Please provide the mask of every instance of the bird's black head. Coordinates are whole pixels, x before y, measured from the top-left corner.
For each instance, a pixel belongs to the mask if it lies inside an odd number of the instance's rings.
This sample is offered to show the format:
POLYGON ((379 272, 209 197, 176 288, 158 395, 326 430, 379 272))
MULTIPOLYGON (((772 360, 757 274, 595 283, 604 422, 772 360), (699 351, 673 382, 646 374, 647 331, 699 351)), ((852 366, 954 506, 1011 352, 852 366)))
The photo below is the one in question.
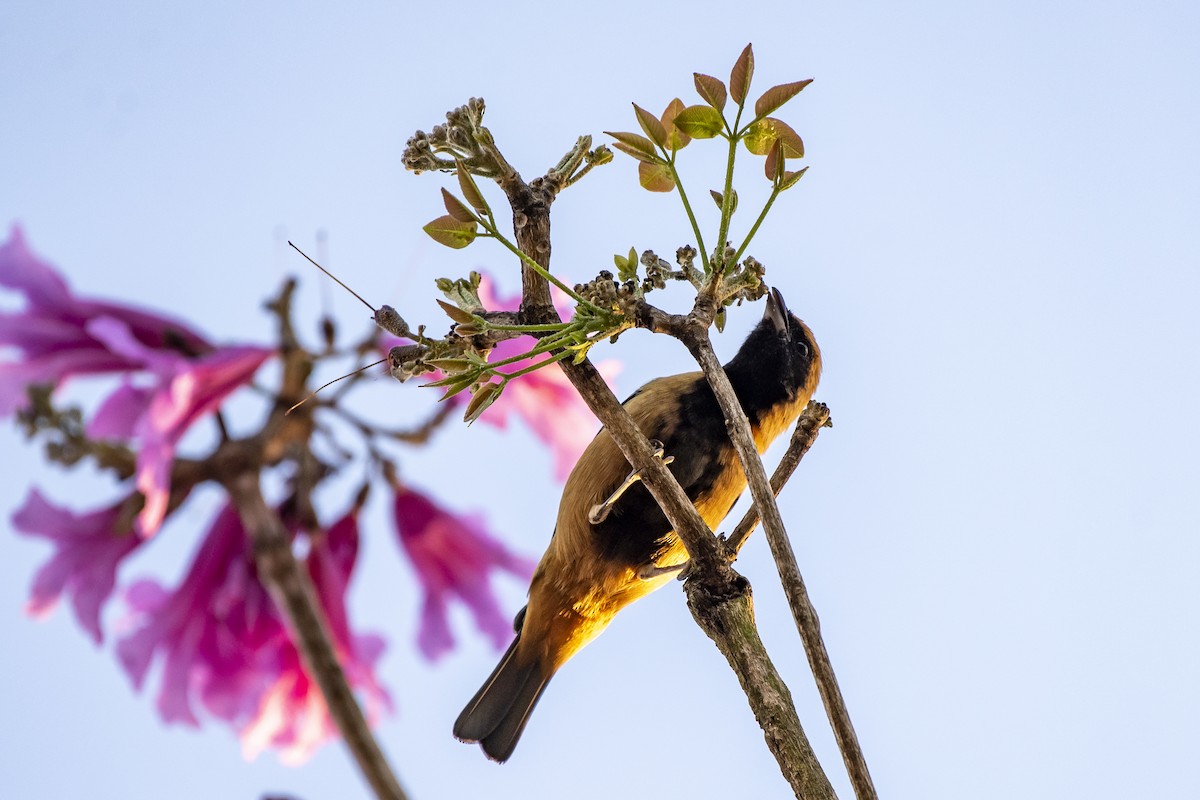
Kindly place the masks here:
POLYGON ((812 333, 806 324, 788 310, 781 293, 773 288, 768 296, 764 317, 749 335, 737 354, 724 366, 738 397, 751 420, 780 404, 803 398, 805 403, 817 386, 821 370, 821 355, 812 333))

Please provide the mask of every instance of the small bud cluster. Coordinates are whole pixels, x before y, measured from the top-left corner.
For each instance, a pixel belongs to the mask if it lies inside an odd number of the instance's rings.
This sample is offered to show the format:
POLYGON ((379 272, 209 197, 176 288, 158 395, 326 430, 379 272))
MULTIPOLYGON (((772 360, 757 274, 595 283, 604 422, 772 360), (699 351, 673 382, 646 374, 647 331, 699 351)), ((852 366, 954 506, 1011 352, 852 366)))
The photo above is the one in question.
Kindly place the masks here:
POLYGON ((675 274, 668 262, 656 255, 653 251, 647 250, 642 255, 640 261, 645 268, 646 279, 642 282, 644 291, 665 288, 667 279, 674 278, 675 274))
POLYGON ((690 274, 696 271, 694 265, 694 261, 697 254, 696 248, 690 245, 685 245, 677 249, 676 254, 676 262, 686 273, 690 274))
POLYGON ((435 170, 451 170, 455 168, 454 160, 458 159, 471 165, 473 174, 484 175, 489 173, 484 162, 488 160, 480 144, 491 139, 482 123, 486 103, 481 98, 471 98, 466 105, 454 109, 446 113, 447 122, 434 127, 431 132, 418 131, 407 141, 402 160, 406 168, 417 173, 435 170), (441 158, 439 154, 450 157, 441 158))
POLYGON ((574 290, 580 297, 596 306, 607 309, 618 309, 622 307, 622 300, 635 294, 638 286, 637 282, 633 280, 618 282, 611 271, 601 269, 596 278, 586 283, 575 285, 574 290))

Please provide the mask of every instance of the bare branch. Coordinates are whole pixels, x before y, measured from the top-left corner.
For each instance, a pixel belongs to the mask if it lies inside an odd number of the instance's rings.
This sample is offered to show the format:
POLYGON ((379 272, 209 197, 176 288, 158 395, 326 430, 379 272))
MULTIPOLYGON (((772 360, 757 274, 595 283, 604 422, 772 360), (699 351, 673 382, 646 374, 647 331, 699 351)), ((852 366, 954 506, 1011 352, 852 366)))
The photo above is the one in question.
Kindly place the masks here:
MULTIPOLYGON (((771 488, 774 495, 778 496, 784 486, 791 477, 801 460, 815 442, 821 427, 833 427, 828 408, 824 403, 811 400, 798 420, 787 449, 771 477, 771 488)), ((760 522, 760 517, 757 504, 750 507, 742 519, 726 539, 726 546, 736 558, 745 542, 760 522)))
MULTIPOLYGON (((687 549, 693 565, 685 587, 694 617, 729 661, 743 687, 768 744, 797 797, 807 800, 831 800, 836 797, 806 738, 786 686, 770 661, 754 626, 749 583, 730 568, 725 549, 709 529, 661 460, 654 458, 651 446, 588 359, 576 364, 569 360, 560 362, 564 372, 605 427, 661 508, 687 549)), ((527 185, 513 169, 497 178, 512 207, 516 237, 520 249, 548 269, 551 254, 549 209, 560 186, 552 174, 527 185)), ((520 320, 526 324, 542 324, 560 321, 550 301, 548 281, 532 269, 523 265, 523 301, 520 320)), ((689 321, 704 326, 716 312, 716 303, 702 295, 689 321)), ((655 323, 668 327, 680 321, 655 315, 655 323)))
POLYGON ((751 435, 749 422, 713 349, 706 329, 688 335, 684 342, 703 370, 726 417, 728 431, 744 468, 751 493, 763 521, 764 531, 772 552, 782 584, 820 693, 857 797, 861 800, 875 800, 877 795, 820 631, 819 620, 801 575, 769 482, 751 435))
POLYGON ((257 471, 245 471, 226 484, 233 502, 252 541, 259 574, 285 618, 308 672, 317 681, 330 713, 366 780, 380 800, 408 800, 373 735, 337 658, 336 652, 328 633, 328 624, 317 602, 313 586, 293 556, 286 531, 278 515, 267 506, 261 492, 257 471))

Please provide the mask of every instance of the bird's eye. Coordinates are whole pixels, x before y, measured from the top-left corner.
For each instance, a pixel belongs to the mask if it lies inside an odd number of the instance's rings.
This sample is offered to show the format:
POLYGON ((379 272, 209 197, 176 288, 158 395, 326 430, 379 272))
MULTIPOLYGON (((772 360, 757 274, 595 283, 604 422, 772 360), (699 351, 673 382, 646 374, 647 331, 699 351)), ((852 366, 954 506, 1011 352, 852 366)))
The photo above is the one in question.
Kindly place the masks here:
POLYGON ((796 342, 796 349, 800 352, 802 356, 807 357, 810 355, 810 349, 808 345, 804 342, 796 342))

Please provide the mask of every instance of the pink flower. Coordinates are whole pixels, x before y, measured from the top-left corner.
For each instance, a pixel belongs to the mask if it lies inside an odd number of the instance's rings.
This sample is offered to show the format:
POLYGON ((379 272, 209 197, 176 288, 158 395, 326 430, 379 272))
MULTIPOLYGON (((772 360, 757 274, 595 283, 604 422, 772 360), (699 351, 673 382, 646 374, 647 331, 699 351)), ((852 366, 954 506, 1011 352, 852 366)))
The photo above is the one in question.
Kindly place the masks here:
POLYGON ((393 480, 395 521, 400 540, 412 563, 425 592, 418 636, 418 646, 427 659, 434 660, 450 650, 454 643, 447 616, 447 603, 455 597, 470 609, 480 630, 489 637, 497 648, 506 645, 514 633, 509 618, 502 614, 490 585, 490 572, 500 569, 526 580, 532 573, 536 562, 512 553, 485 532, 483 521, 477 516, 457 516, 440 507, 425 495, 393 480))
MULTIPOLYGON (((373 724, 392 708, 392 699, 376 678, 373 668, 386 647, 382 637, 375 635, 356 635, 351 631, 345 601, 346 590, 357 558, 359 539, 357 506, 313 540, 307 560, 308 571, 323 607, 333 641, 350 684, 360 689, 365 696, 368 721, 373 724)), ((243 753, 251 759, 267 746, 284 748, 280 758, 286 763, 297 764, 307 760, 318 746, 336 735, 338 731, 328 713, 322 694, 300 662, 299 653, 293 645, 279 652, 285 668, 280 670, 279 677, 263 696, 253 722, 242 731, 243 753)))
POLYGON ((194 423, 216 410, 229 394, 248 382, 273 351, 267 348, 248 346, 223 347, 194 360, 169 352, 146 347, 128 326, 116 319, 107 317, 90 321, 87 331, 109 349, 137 367, 157 377, 158 385, 152 389, 123 384, 103 403, 88 427, 89 436, 110 438, 132 438, 138 441, 136 484, 145 497, 145 506, 138 516, 137 527, 141 536, 151 536, 157 531, 166 516, 170 495, 170 474, 177 444, 194 423))
MULTIPOLYGON (((138 582, 126 593, 138 629, 118 643, 118 656, 139 691, 156 656, 163 659, 163 675, 157 704, 164 721, 200 725, 192 703, 198 702, 210 714, 239 730, 247 758, 270 746, 283 747, 285 761, 301 762, 336 732, 319 690, 306 671, 276 607, 257 576, 249 541, 236 510, 227 505, 216 517, 185 579, 172 594, 151 581, 138 582)), ((335 645, 351 685, 365 692, 371 717, 391 708, 390 699, 375 677, 374 666, 384 646, 379 636, 353 636, 346 617, 345 592, 357 554, 357 507, 322 535, 314 537, 307 563, 322 606, 330 620, 335 645)))
POLYGON ((0 245, 0 285, 24 294, 26 309, 18 313, 0 313, 0 347, 14 348, 19 354, 19 360, 0 362, 0 417, 8 416, 26 404, 26 387, 31 384, 46 383, 59 386, 73 376, 125 371, 138 368, 125 357, 112 351, 87 331, 89 321, 105 317, 118 320, 128 328, 133 338, 146 348, 183 355, 198 355, 214 349, 203 337, 177 320, 123 305, 74 297, 63 278, 48 264, 39 259, 29 250, 19 227, 14 226, 8 242, 0 245))
MULTIPOLYGON (((500 428, 506 428, 510 414, 520 417, 553 452, 556 478, 561 481, 565 479, 583 451, 595 436, 600 424, 556 363, 535 371, 510 382, 500 397, 484 413, 479 419, 500 428)), ((491 279, 484 275, 478 296, 488 310, 518 310, 520 302, 520 295, 502 298, 495 294, 491 279)), ((488 360, 495 362, 516 356, 535 346, 533 337, 520 337, 499 343, 488 360)), ((609 360, 598 364, 598 370, 610 382, 620 371, 619 362, 609 360)), ((507 372, 513 372, 550 357, 549 355, 517 362, 503 369, 507 372)), ((569 307, 560 307, 560 314, 566 318, 572 313, 569 307)), ((565 298, 558 296, 558 305, 564 306, 565 298)))
POLYGON ((19 228, 14 227, 9 241, 0 247, 0 285, 23 293, 26 301, 25 312, 0 315, 0 345, 17 349, 21 360, 0 363, 0 418, 24 406, 28 384, 49 383, 58 386, 74 375, 123 372, 126 380, 101 405, 87 428, 93 438, 138 439, 136 485, 146 499, 135 528, 142 537, 155 534, 166 516, 170 494, 170 473, 177 444, 193 424, 214 411, 234 390, 248 382, 273 351, 258 347, 227 347, 218 349, 178 321, 118 304, 79 299, 72 295, 63 277, 29 251, 19 228), (148 373, 156 386, 133 380, 148 373))
POLYGON ((37 617, 50 613, 64 592, 70 595, 77 620, 98 645, 103 639, 99 612, 114 589, 117 566, 143 541, 127 527, 120 524, 123 502, 107 508, 80 514, 52 505, 36 489, 31 491, 24 505, 12 515, 12 526, 20 533, 49 539, 58 550, 35 576, 26 610, 37 617))

